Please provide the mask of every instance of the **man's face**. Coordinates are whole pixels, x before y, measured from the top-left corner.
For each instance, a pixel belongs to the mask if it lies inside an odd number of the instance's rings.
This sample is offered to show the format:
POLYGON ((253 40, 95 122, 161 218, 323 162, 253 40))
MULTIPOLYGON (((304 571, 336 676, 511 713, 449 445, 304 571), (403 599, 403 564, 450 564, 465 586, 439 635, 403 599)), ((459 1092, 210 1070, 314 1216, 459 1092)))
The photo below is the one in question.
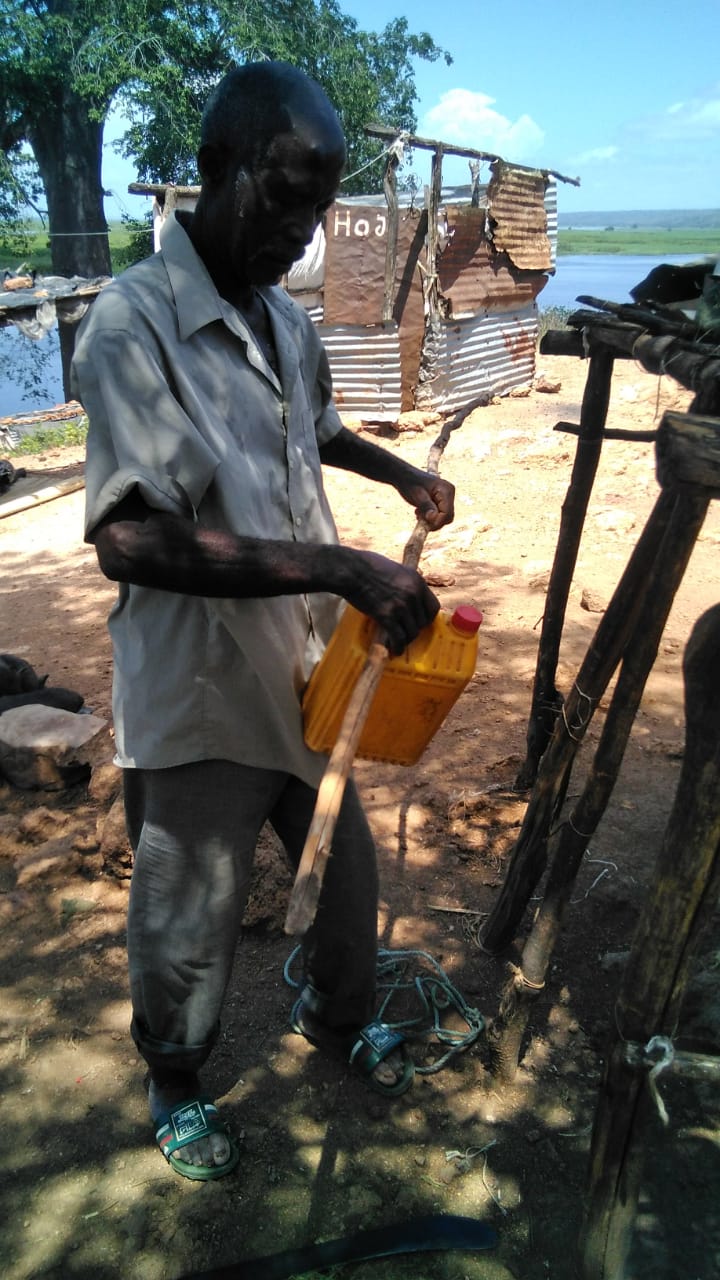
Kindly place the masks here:
POLYGON ((244 167, 232 171, 227 180, 232 183, 231 225, 228 229, 230 266, 236 282, 249 285, 274 284, 302 256, 325 212, 335 197, 344 162, 344 154, 338 145, 337 135, 320 126, 303 124, 290 133, 280 135, 274 139, 261 161, 251 173, 244 167))

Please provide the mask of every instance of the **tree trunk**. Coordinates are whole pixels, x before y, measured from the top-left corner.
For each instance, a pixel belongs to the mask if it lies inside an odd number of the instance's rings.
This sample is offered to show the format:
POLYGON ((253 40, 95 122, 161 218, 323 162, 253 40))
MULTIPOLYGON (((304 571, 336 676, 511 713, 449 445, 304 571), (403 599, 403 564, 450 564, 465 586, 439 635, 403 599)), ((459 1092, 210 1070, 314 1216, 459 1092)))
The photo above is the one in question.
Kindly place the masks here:
MULTIPOLYGON (((100 108, 103 118, 98 120, 89 118, 93 103, 59 87, 50 102, 46 100, 28 130, 28 135, 43 181, 49 212, 51 259, 54 273, 66 277, 77 275, 89 278, 112 275, 107 226, 104 214, 101 169, 104 109, 100 108)), ((75 327, 63 322, 59 324, 65 396, 70 398, 69 371, 75 336, 75 327)))

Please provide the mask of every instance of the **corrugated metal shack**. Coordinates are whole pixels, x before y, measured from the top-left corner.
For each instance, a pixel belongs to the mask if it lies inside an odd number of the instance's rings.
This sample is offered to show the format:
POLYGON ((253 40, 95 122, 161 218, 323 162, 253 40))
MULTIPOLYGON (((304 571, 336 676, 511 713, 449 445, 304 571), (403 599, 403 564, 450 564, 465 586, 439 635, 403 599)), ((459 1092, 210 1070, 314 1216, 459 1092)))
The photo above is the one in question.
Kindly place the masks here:
MULTIPOLYGON (((365 420, 395 420, 400 412, 414 409, 448 411, 530 382, 534 374, 538 321, 536 299, 555 268, 557 225, 555 178, 574 182, 557 173, 510 164, 498 156, 400 134, 378 125, 366 131, 389 142, 383 196, 338 198, 306 254, 283 283, 318 325, 330 358, 336 403, 343 412, 365 420), (404 145, 433 149, 432 180, 421 201, 397 191, 395 173, 404 145), (442 155, 464 155, 471 161, 472 186, 448 189, 442 186, 442 155), (490 163, 490 181, 484 186, 478 181, 481 160, 490 163)), ((193 208, 199 188, 132 184, 129 192, 155 196, 156 227, 172 208, 193 208)))

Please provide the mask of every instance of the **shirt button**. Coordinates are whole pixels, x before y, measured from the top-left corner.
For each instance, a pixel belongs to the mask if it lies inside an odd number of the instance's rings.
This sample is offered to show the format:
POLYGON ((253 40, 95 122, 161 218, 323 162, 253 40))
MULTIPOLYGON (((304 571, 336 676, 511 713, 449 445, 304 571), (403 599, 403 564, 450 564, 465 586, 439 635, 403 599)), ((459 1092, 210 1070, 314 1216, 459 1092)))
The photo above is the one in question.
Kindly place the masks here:
POLYGON ((300 517, 296 517, 295 520, 295 525, 299 527, 302 523, 302 519, 300 517))

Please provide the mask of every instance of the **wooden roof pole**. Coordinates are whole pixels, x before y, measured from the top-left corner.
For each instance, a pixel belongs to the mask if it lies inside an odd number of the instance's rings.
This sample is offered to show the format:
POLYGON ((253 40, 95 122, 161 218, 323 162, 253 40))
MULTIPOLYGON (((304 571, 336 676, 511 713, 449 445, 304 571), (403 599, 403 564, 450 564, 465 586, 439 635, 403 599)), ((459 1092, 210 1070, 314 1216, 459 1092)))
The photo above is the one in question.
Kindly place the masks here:
POLYGON ((387 206, 387 232, 382 319, 384 323, 392 321, 395 296, 395 282, 397 262, 398 227, 399 215, 397 193, 397 181, 396 172, 400 162, 400 158, 397 149, 389 151, 383 182, 387 206))

